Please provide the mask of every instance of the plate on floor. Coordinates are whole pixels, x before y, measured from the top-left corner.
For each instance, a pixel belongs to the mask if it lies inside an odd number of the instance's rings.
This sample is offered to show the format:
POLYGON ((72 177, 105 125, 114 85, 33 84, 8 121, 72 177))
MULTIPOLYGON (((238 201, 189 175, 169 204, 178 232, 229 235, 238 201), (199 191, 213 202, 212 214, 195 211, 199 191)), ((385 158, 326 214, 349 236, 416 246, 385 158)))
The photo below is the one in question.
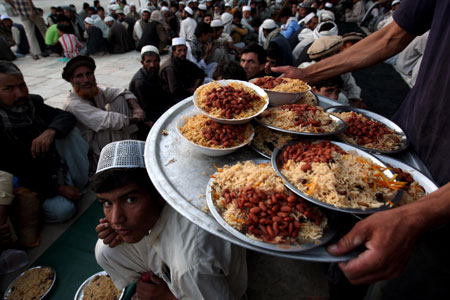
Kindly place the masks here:
POLYGON ((102 296, 106 296, 104 293, 105 291, 110 292, 110 298, 103 298, 110 300, 122 300, 124 296, 125 292, 125 288, 120 291, 117 290, 116 296, 114 298, 114 291, 112 291, 110 284, 105 278, 109 279, 112 285, 113 284, 109 276, 105 271, 101 271, 91 276, 84 281, 81 285, 77 291, 75 295, 74 300, 92 300, 99 299, 95 295, 96 290, 92 289, 93 286, 97 286, 102 296), (110 288, 106 290, 107 286, 110 288), (91 295, 89 298, 89 293, 91 295), (100 282, 104 280, 104 282, 100 282))
POLYGON ((16 277, 10 284, 6 290, 3 297, 4 300, 8 300, 23 299, 22 291, 20 294, 16 294, 19 289, 25 292, 30 298, 37 297, 32 299, 44 299, 53 287, 55 283, 56 279, 56 274, 55 270, 51 267, 47 266, 36 266, 26 270, 16 277), (32 282, 36 282, 33 286, 32 282))

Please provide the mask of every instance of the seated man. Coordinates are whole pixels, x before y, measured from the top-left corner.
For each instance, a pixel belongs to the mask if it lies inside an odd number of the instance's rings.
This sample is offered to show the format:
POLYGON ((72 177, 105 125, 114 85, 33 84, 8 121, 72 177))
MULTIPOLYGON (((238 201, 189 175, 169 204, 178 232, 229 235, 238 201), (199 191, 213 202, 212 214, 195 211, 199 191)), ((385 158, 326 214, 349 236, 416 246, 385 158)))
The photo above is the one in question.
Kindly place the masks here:
POLYGON ((213 31, 210 25, 205 23, 199 23, 195 30, 195 34, 191 38, 187 40, 188 51, 187 55, 187 59, 194 63, 206 73, 207 77, 211 78, 214 71, 217 66, 217 62, 212 60, 213 48, 213 44, 211 40, 212 35, 213 31))
POLYGON ((208 233, 186 219, 165 203, 152 184, 145 169, 143 154, 145 143, 138 141, 122 141, 109 144, 102 151, 97 171, 92 180, 92 187, 103 206, 105 217, 96 228, 99 238, 95 251, 97 263, 110 275, 117 289, 121 289, 132 283, 137 282, 136 299, 150 299, 149 295, 159 295, 163 299, 241 299, 247 287, 247 271, 245 250, 208 233), (110 153, 120 153, 133 158, 133 165, 122 166, 110 153))
POLYGON ((63 69, 62 77, 72 84, 73 89, 70 93, 65 103, 65 110, 74 114, 78 121, 78 126, 84 138, 90 147, 89 156, 92 168, 95 168, 101 149, 109 142, 132 138, 138 129, 134 124, 145 119, 145 113, 138 104, 134 95, 126 89, 112 88, 101 88, 97 86, 96 79, 94 73, 96 67, 95 62, 92 58, 84 56, 78 56, 69 61, 63 69))
POLYGON ((18 178, 18 186, 26 188, 36 193, 41 202, 43 218, 45 222, 63 222, 71 218, 76 210, 73 202, 81 198, 80 189, 84 188, 87 183, 87 149, 83 150, 84 143, 82 139, 77 140, 72 130, 76 123, 75 117, 70 113, 45 105, 42 97, 35 95, 30 95, 22 74, 16 65, 9 62, 0 61, 0 139, 2 147, 0 147, 0 170, 10 173, 18 178), (86 156, 85 162, 86 168, 83 167, 82 155, 86 156), (82 157, 80 162, 76 158, 73 154, 82 157), (77 175, 75 169, 79 170, 77 175))
POLYGON ((201 85, 205 76, 205 73, 191 61, 187 60, 187 51, 186 40, 183 38, 174 38, 172 41, 172 56, 163 66, 161 72, 161 78, 163 81, 163 86, 165 90, 171 97, 172 103, 174 104, 192 95, 197 87, 201 85))
POLYGON ((125 26, 117 22, 113 17, 109 16, 104 20, 109 29, 108 37, 107 38, 109 46, 109 52, 114 54, 118 54, 127 52, 135 49, 135 45, 133 40, 131 36, 129 35, 125 26))
POLYGON ((277 60, 280 66, 289 65, 293 65, 293 61, 292 50, 289 42, 280 32, 280 31, 273 19, 266 19, 261 26, 262 26, 264 36, 266 40, 264 44, 264 49, 267 50, 273 48, 278 53, 277 60))
POLYGON ((242 51, 240 60, 240 64, 244 69, 247 75, 247 80, 249 80, 257 77, 261 77, 265 76, 264 70, 266 61, 266 52, 263 47, 255 43, 252 43, 245 47, 242 51))
POLYGON ((87 53, 90 55, 106 55, 108 52, 108 44, 107 40, 103 36, 103 34, 100 28, 96 27, 94 24, 95 21, 92 18, 88 17, 84 20, 86 31, 86 39, 87 39, 86 43, 87 53))
POLYGON ((143 47, 141 51, 141 61, 142 67, 133 77, 129 85, 129 89, 136 97, 138 103, 144 111, 146 115, 145 123, 139 123, 139 139, 145 140, 151 127, 156 121, 171 105, 167 95, 163 89, 161 79, 159 75, 160 65, 160 61, 159 50, 154 46, 147 45, 143 47))

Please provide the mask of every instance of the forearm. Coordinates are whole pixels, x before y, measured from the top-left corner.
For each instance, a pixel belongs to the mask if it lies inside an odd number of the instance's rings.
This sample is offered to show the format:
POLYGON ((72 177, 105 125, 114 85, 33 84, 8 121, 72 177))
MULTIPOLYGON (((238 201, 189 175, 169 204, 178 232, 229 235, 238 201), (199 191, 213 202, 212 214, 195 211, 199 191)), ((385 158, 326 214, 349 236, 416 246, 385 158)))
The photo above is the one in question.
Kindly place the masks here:
POLYGON ((141 109, 141 108, 137 102, 137 100, 133 98, 129 98, 128 100, 127 98, 127 102, 129 106, 133 111, 136 110, 141 109))
POLYGON ((393 21, 391 24, 367 37, 346 50, 338 54, 323 60, 305 69, 305 75, 303 79, 308 82, 316 82, 328 78, 334 77, 341 74, 368 67, 384 60, 398 53, 410 43, 414 36, 406 32, 393 21))

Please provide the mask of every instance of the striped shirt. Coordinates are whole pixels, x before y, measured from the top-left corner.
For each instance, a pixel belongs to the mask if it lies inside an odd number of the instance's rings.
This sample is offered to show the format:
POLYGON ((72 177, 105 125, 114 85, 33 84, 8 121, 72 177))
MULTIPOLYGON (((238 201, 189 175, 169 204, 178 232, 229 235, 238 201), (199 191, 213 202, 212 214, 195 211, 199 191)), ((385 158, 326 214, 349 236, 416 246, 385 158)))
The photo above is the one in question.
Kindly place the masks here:
POLYGON ((78 56, 79 54, 78 48, 80 50, 83 46, 79 41, 77 37, 73 34, 63 34, 58 40, 60 43, 64 51, 64 56, 68 58, 72 58, 78 56))

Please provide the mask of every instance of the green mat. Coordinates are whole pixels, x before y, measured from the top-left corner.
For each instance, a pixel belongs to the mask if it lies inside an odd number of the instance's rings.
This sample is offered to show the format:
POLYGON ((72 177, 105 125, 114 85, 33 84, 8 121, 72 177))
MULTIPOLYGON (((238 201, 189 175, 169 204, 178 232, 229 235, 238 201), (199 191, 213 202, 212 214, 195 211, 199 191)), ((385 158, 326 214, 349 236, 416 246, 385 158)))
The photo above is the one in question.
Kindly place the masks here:
MULTIPOLYGON (((56 272, 56 282, 51 292, 45 299, 58 300, 67 300, 74 299, 75 293, 83 282, 92 275, 102 270, 95 260, 94 250, 97 239, 97 234, 95 230, 98 220, 104 216, 101 204, 96 201, 45 251, 37 260, 33 265, 47 265, 53 267, 56 272)), ((133 288, 127 288, 127 292, 124 299, 130 299, 132 294, 134 293, 133 288)))

